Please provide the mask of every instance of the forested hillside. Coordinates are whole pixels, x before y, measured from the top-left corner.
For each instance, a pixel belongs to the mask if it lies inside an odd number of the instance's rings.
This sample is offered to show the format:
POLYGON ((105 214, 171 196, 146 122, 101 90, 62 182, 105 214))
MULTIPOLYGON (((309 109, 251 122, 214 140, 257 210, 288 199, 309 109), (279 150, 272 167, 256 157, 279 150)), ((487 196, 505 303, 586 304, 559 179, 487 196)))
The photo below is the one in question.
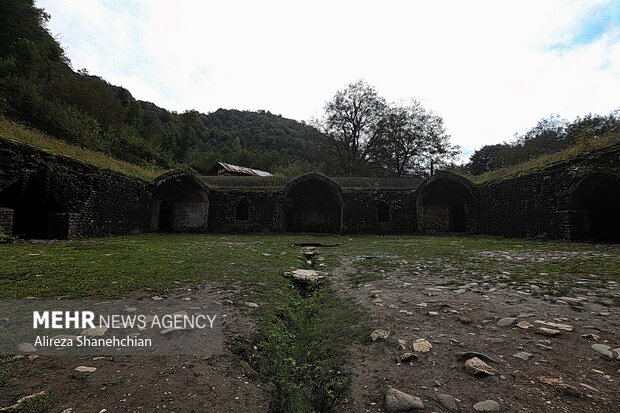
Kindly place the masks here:
POLYGON ((5 116, 42 130, 55 137, 86 148, 103 152, 117 158, 147 167, 168 168, 182 165, 192 167, 200 172, 206 170, 217 160, 273 171, 299 171, 318 167, 317 141, 319 133, 313 128, 302 123, 263 111, 257 113, 222 109, 210 114, 204 114, 194 111, 175 113, 159 107, 152 103, 138 101, 124 88, 111 85, 102 78, 91 75, 85 70, 74 71, 62 48, 45 27, 50 15, 35 7, 32 0, 3 0, 0 4, 0 115, 5 116))
POLYGON ((556 115, 541 120, 533 127, 523 134, 517 135, 513 141, 499 144, 484 146, 472 154, 469 164, 462 168, 473 175, 478 175, 527 162, 545 155, 557 153, 571 148, 576 150, 587 149, 593 145, 601 145, 614 143, 620 141, 620 109, 605 115, 597 115, 591 114, 568 121, 556 115))

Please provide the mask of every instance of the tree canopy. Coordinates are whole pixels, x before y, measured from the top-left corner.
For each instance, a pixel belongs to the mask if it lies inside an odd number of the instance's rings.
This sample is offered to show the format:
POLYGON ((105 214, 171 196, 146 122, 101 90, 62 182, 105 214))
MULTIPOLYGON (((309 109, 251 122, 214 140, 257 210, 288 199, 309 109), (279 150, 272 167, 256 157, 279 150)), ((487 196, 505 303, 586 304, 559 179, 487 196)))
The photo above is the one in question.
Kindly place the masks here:
POLYGON ((404 176, 416 174, 432 174, 436 166, 448 164, 458 153, 458 147, 451 145, 441 117, 423 108, 420 102, 412 100, 410 104, 389 103, 379 95, 374 87, 361 80, 347 86, 326 103, 324 116, 315 123, 317 127, 325 136, 323 156, 328 159, 338 173, 346 175, 360 175, 367 174, 373 169, 398 176, 404 176))

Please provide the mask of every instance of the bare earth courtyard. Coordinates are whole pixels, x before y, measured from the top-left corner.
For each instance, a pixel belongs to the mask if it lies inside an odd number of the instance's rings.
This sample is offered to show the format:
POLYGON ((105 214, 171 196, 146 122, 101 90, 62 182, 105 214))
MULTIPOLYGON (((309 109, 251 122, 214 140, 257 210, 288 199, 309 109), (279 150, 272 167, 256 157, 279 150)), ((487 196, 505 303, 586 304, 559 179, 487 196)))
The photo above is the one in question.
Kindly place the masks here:
POLYGON ((334 411, 338 412, 423 411, 581 412, 615 412, 620 404, 620 337, 620 246, 479 236, 370 236, 162 234, 140 234, 78 241, 34 241, 0 245, 0 299, 54 299, 105 298, 213 300, 221 306, 224 323, 224 354, 210 357, 83 357, 20 356, 0 358, 0 412, 25 396, 34 395, 9 411, 38 412, 183 412, 334 411), (282 276, 296 269, 313 270, 325 278, 298 280, 282 276), (77 366, 95 367, 91 372, 74 371, 77 366), (388 389, 396 389, 413 397, 405 396, 388 389))

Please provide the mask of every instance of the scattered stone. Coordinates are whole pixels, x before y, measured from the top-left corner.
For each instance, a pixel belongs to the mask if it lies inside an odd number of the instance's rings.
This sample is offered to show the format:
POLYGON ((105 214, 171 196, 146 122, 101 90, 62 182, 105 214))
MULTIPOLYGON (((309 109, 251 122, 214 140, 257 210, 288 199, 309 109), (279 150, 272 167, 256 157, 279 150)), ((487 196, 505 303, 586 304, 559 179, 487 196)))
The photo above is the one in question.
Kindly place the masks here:
POLYGON ((459 317, 458 320, 460 322, 463 324, 467 325, 472 323, 472 320, 468 318, 463 317, 459 317))
POLYGON ((407 348, 407 341, 402 339, 398 339, 399 346, 403 349, 401 350, 406 350, 407 348))
POLYGON ((382 303, 383 301, 384 300, 380 298, 376 298, 371 301, 374 303, 382 303))
POLYGON ((560 331, 558 330, 542 327, 541 327, 536 330, 536 334, 539 334, 547 336, 556 336, 560 334, 560 331))
POLYGON ((500 410, 500 404, 493 400, 487 400, 485 401, 476 403, 473 407, 474 407, 474 410, 481 412, 496 412, 500 410))
POLYGON ((455 398, 447 394, 438 394, 437 397, 438 400, 447 410, 452 411, 457 411, 458 407, 455 398))
POLYGON ((517 319, 515 318, 502 318, 497 322, 497 326, 500 327, 506 327, 510 326, 515 323, 517 319))
POLYGON ((534 323, 545 325, 545 326, 554 328, 565 331, 572 332, 574 329, 574 327, 566 324, 563 324, 550 322, 539 320, 535 320, 534 323))
POLYGON ((390 334, 391 333, 387 331, 382 329, 377 329, 372 332, 370 336, 372 340, 372 341, 383 340, 387 340, 390 334))
POLYGON ((435 311, 430 311, 427 313, 431 316, 435 316, 439 315, 439 313, 435 311))
POLYGON ((425 408, 420 398, 408 394, 398 390, 390 387, 387 391, 385 397, 385 408, 388 413, 403 412, 411 410, 419 410, 425 408))
POLYGON ((612 350, 610 346, 602 344, 593 344, 591 347, 593 350, 609 359, 616 359, 620 360, 620 349, 618 349, 612 350))
POLYGON ((579 337, 587 339, 592 339, 596 341, 598 341, 600 338, 601 337, 595 334, 584 334, 579 337))
POLYGON ((248 378, 255 379, 259 378, 260 376, 257 371, 250 366, 245 360, 241 360, 240 363, 243 372, 248 378))
POLYGON ((515 325, 518 326, 516 327, 523 329, 528 329, 533 326, 532 324, 526 321, 521 321, 515 325))
POLYGON ((564 382, 562 377, 555 378, 542 376, 538 376, 537 379, 541 382, 552 386, 563 393, 573 396, 579 396, 580 394, 579 390, 575 387, 564 382))
POLYGON ((587 389, 588 390, 595 392, 599 392, 599 390, 585 383, 579 383, 579 385, 587 389))
POLYGON ((428 352, 432 348, 432 344, 425 339, 421 338, 416 340, 413 343, 413 347, 414 351, 423 353, 428 352))
POLYGON ((17 349, 19 352, 28 353, 36 352, 38 350, 30 343, 20 343, 17 348, 17 349))
POLYGON ((101 326, 87 329, 83 330, 80 334, 84 336, 91 336, 95 337, 102 336, 107 332, 108 329, 109 328, 103 325, 101 326))
POLYGON ((499 373, 497 370, 487 364, 483 361, 477 357, 473 357, 465 362, 465 367, 467 371, 471 374, 476 375, 495 375, 499 373))
POLYGON ((96 367, 80 366, 79 366, 74 369, 74 370, 78 372, 82 372, 91 373, 96 371, 97 369, 96 367))
POLYGON ((251 308, 257 308, 260 306, 256 303, 252 302, 245 302, 244 305, 251 308))
POLYGON ((562 297, 561 296, 560 298, 559 296, 558 301, 564 302, 570 305, 577 306, 581 306, 583 305, 583 301, 585 301, 585 298, 562 297))
POLYGON ((298 269, 291 272, 285 272, 284 277, 288 278, 292 278, 293 280, 305 282, 315 282, 325 277, 320 271, 305 269, 298 269))
POLYGON ((552 347, 541 343, 537 343, 536 346, 544 350, 549 351, 554 349, 552 347))
POLYGON ((35 393, 18 399, 16 403, 10 406, 4 408, 0 408, 0 411, 21 411, 23 405, 25 401, 42 396, 46 394, 44 391, 40 391, 42 392, 35 393))
POLYGON ((397 361, 398 363, 409 362, 414 360, 418 358, 415 354, 410 352, 406 352, 397 357, 397 361))
POLYGON ((533 354, 526 352, 518 352, 520 353, 513 354, 513 357, 521 359, 526 361, 530 359, 533 355, 533 354))

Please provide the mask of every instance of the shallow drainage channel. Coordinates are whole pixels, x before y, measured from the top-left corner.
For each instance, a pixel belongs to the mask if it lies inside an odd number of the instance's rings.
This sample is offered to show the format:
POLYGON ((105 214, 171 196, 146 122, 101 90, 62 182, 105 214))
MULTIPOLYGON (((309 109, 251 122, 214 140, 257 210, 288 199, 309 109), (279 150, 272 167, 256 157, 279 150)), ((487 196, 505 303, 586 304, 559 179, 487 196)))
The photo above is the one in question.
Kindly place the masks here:
POLYGON ((338 299, 330 288, 326 273, 317 269, 325 266, 318 245, 301 245, 302 249, 300 255, 305 267, 284 274, 293 284, 294 290, 285 306, 277 310, 265 327, 259 347, 261 353, 265 360, 260 369, 261 374, 273 384, 271 412, 328 412, 341 401, 349 385, 349 376, 341 371, 341 367, 345 360, 348 329, 350 320, 343 321, 350 312, 345 303, 338 299))

